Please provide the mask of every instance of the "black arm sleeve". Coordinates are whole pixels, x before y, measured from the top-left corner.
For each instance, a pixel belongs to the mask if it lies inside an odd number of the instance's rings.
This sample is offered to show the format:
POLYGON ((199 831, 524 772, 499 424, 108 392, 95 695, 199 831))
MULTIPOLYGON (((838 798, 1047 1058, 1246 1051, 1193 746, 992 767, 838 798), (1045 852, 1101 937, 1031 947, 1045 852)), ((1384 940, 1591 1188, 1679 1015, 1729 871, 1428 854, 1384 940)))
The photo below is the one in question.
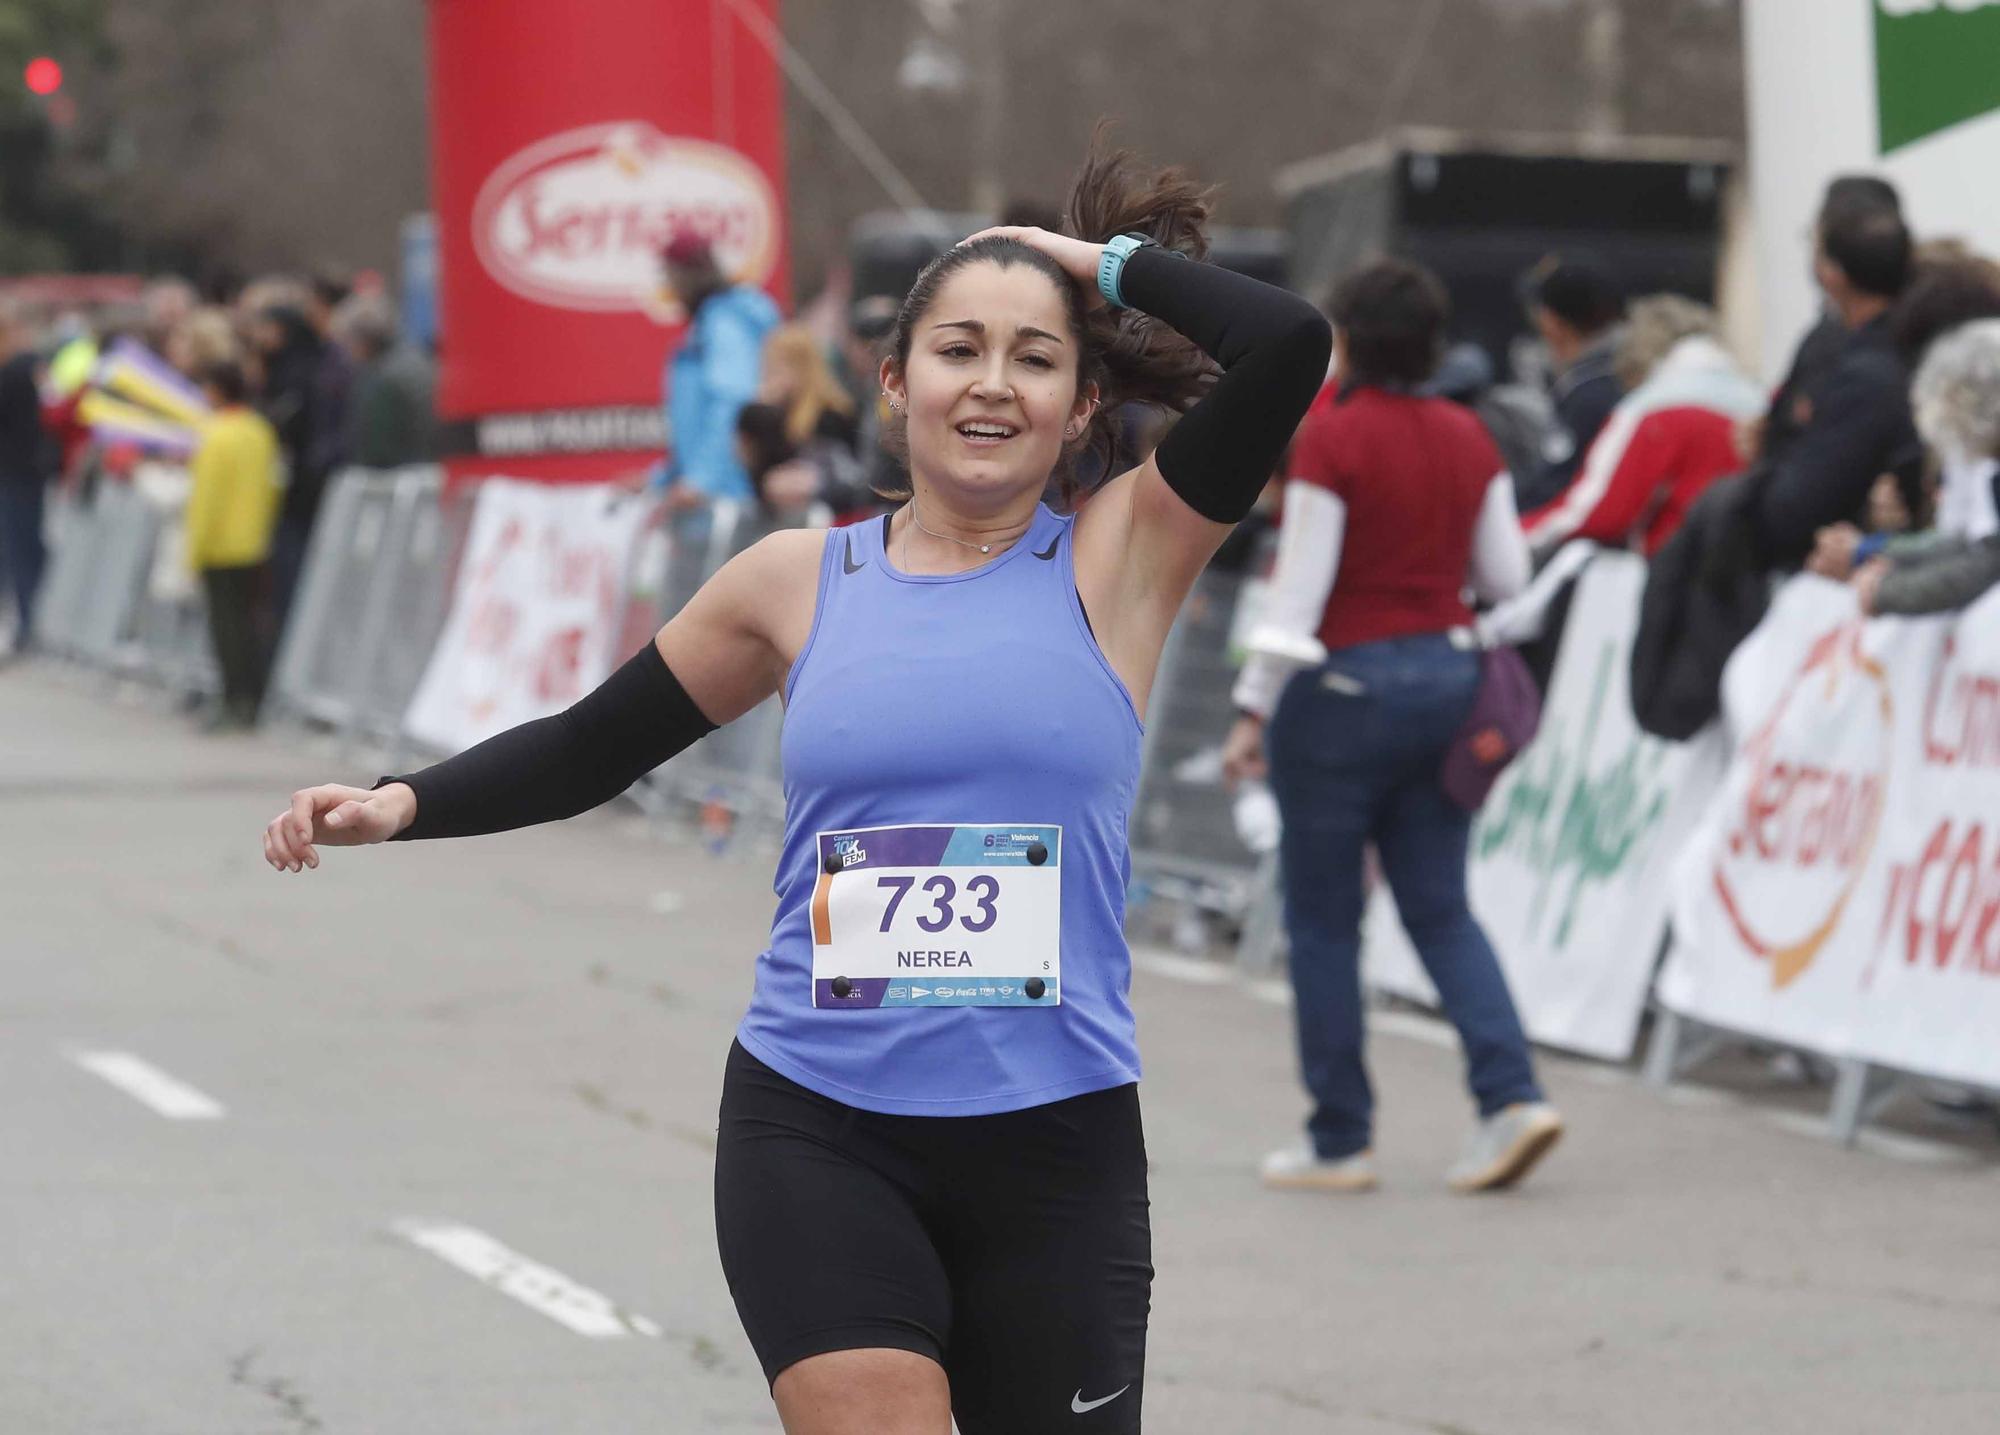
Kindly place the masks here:
POLYGON ((1126 262, 1118 286, 1131 306, 1170 325, 1219 363, 1224 373, 1207 395, 1175 425, 1156 450, 1155 461, 1166 483, 1195 511, 1214 521, 1234 524, 1250 512, 1324 380, 1332 341, 1330 325, 1311 304, 1289 292, 1208 263, 1193 262, 1151 246, 1135 251, 1126 262))
POLYGON ((412 787, 418 803, 415 819, 392 841, 482 835, 576 816, 617 796, 641 776, 715 729, 672 673, 652 641, 645 647, 597 688, 562 713, 517 726, 436 765, 411 774, 382 778, 375 787, 399 781, 412 787))

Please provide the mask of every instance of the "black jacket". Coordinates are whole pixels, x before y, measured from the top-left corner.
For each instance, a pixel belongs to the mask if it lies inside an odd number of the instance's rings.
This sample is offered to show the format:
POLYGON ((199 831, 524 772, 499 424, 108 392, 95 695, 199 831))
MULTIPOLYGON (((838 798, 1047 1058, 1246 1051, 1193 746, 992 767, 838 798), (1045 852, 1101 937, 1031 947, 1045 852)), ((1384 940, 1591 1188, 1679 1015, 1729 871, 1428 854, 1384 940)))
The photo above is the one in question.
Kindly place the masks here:
POLYGON ((1877 476, 1910 458, 1919 447, 1908 400, 1908 376, 1891 340, 1887 316, 1881 316, 1851 332, 1823 376, 1806 386, 1804 420, 1797 433, 1766 449, 1767 477, 1757 496, 1755 514, 1758 533, 1771 566, 1787 569, 1797 568, 1812 549, 1819 528, 1841 521, 1863 522, 1869 490, 1877 476))
POLYGON ((24 350, 0 364, 0 483, 27 485, 38 484, 45 480, 47 441, 42 422, 36 375, 38 360, 33 352, 24 350))
POLYGON ((1766 474, 1751 474, 1716 481, 1694 501, 1681 526, 1650 561, 1630 663, 1630 688, 1635 717, 1642 729, 1659 737, 1678 740, 1691 737, 1719 713, 1721 674, 1729 656, 1762 619, 1769 604, 1770 580, 1751 530, 1751 516, 1766 474))
POLYGON ((1763 444, 1766 453, 1777 454, 1788 448, 1809 421, 1811 411, 1810 394, 1832 369, 1846 345, 1849 333, 1837 316, 1826 312, 1800 341, 1786 375, 1772 395, 1767 413, 1763 444))
POLYGON ((315 518, 324 487, 324 473, 314 469, 312 448, 316 414, 315 387, 324 345, 301 312, 286 306, 270 310, 283 335, 279 348, 264 357, 264 382, 257 406, 276 432, 290 474, 280 513, 284 522, 309 528, 315 518))
POLYGON ((1551 390, 1557 429, 1538 469, 1517 477, 1517 505, 1524 514, 1557 498, 1571 484, 1589 449, 1624 393, 1613 367, 1611 342, 1608 338, 1584 351, 1553 383, 1551 390))

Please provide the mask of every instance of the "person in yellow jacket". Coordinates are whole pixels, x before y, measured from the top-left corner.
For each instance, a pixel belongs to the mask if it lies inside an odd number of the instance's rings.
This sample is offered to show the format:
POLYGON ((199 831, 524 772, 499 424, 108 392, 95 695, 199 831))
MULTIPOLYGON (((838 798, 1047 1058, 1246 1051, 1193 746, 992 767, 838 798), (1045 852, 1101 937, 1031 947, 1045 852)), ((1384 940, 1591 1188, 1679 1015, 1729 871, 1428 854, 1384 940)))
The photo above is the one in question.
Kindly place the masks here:
POLYGON ((206 424, 191 463, 193 486, 186 512, 186 546, 191 567, 200 576, 206 596, 211 635, 223 682, 223 701, 210 726, 217 728, 247 728, 255 724, 266 677, 266 656, 255 617, 257 599, 271 545, 281 491, 280 453, 276 432, 267 420, 247 405, 248 382, 240 364, 227 360, 204 365, 200 380, 215 414, 206 424))

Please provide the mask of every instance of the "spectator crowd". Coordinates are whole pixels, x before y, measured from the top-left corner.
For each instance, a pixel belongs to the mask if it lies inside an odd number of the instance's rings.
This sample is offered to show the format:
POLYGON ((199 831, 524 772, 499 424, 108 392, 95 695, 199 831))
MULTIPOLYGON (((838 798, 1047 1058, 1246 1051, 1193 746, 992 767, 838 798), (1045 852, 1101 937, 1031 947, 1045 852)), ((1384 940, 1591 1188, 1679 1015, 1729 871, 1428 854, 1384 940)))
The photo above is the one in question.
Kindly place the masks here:
MULTIPOLYGON (((1626 295, 1606 258, 1580 251, 1551 254, 1520 279, 1524 317, 1548 365, 1545 392, 1496 381, 1492 359, 1474 345, 1450 346, 1447 309, 1429 351, 1396 384, 1471 411, 1509 474, 1527 552, 1539 568, 1575 539, 1647 555, 1652 567, 1632 675, 1639 719, 1653 732, 1686 737, 1714 715, 1721 663, 1762 616, 1773 575, 1803 570, 1853 584, 1866 612, 1920 613, 1962 606, 2000 578, 2000 268, 1962 240, 1913 236, 1893 186, 1870 176, 1844 176, 1829 185, 1813 230, 1811 264, 1825 307, 1775 391, 1762 393, 1726 349, 1713 311, 1678 294, 1626 295)), ((232 293, 204 296, 179 279, 156 280, 130 312, 28 314, 0 305, 0 561, 14 650, 32 647, 47 490, 125 481, 138 461, 162 448, 192 473, 185 553, 206 599, 225 691, 210 720, 224 727, 253 721, 330 477, 344 466, 391 467, 436 455, 433 356, 404 337, 378 281, 325 274, 257 279, 232 293), (183 386, 192 421, 178 440, 92 418, 90 396, 107 360, 138 346, 183 386)), ((899 475, 880 442, 879 344, 896 317, 894 296, 866 295, 832 322, 785 318, 763 292, 728 280, 703 241, 680 237, 661 254, 663 275, 689 322, 666 359, 662 399, 673 441, 663 461, 627 485, 656 495, 675 533, 700 535, 715 502, 751 504, 766 524, 844 524, 880 512, 899 475)), ((1256 533, 1287 514, 1280 472, 1255 519, 1220 561, 1247 562, 1256 533)), ((1134 450, 1158 440, 1159 415, 1109 415, 1134 450)), ((1326 403, 1345 403, 1352 378, 1335 371, 1326 403)), ((1542 626, 1560 633, 1560 593, 1542 626)))
POLYGON ((149 458, 184 462, 190 479, 182 528, 185 567, 202 592, 223 689, 205 720, 214 729, 253 725, 330 476, 349 464, 387 468, 430 459, 436 451, 432 356, 401 334, 394 306, 371 275, 356 281, 329 271, 307 279, 276 275, 209 297, 178 278, 155 280, 134 305, 36 315, 0 303, 0 571, 5 573, 13 656, 33 649, 35 604, 47 565, 45 507, 52 488, 86 500, 99 485, 130 482, 149 458))

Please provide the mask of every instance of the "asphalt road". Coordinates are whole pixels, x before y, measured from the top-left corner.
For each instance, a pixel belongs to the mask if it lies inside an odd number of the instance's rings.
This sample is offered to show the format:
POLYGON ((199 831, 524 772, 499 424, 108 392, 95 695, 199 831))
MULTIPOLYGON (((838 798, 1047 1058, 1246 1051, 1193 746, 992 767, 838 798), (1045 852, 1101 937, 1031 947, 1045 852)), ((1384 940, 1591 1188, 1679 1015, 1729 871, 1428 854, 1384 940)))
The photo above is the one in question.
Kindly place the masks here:
MULTIPOLYGON (((720 1068, 772 910, 769 866, 661 838, 618 811, 483 841, 332 852, 319 872, 277 876, 261 863, 258 831, 295 785, 375 777, 300 734, 202 739, 155 701, 122 699, 101 681, 30 665, 0 676, 0 1435, 553 1435, 778 1429, 713 1254, 710 1178, 720 1068)), ((1385 1189, 1361 1198, 1266 1193, 1249 1173, 1299 1120, 1286 1011, 1275 994, 1186 963, 1147 959, 1137 976, 1158 1267, 1146 1399, 1148 1431, 1474 1435, 2000 1430, 2000 1168, 1992 1141, 1884 1140, 1843 1152, 1762 1101, 1711 1091, 1668 1100, 1620 1072, 1549 1058, 1544 1073, 1572 1131, 1532 1185, 1497 1198, 1452 1197, 1441 1178, 1469 1119, 1454 1053, 1424 1021, 1389 1019, 1373 1044, 1385 1189)))

